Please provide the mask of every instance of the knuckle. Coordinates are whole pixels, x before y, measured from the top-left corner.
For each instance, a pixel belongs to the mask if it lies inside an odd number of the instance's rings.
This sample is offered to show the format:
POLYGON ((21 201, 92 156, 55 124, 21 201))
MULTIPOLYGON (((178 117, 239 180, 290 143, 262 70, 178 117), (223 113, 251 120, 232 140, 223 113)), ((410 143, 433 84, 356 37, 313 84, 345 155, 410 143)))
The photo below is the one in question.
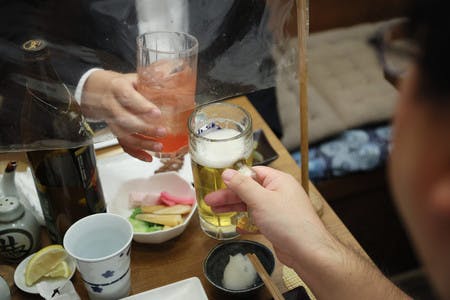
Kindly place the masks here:
POLYGON ((131 92, 127 89, 125 88, 121 90, 119 95, 118 95, 120 98, 119 102, 120 101, 124 106, 128 106, 132 100, 131 97, 131 92))
POLYGON ((231 182, 233 183, 233 186, 240 189, 244 187, 248 184, 249 180, 251 180, 250 177, 245 176, 241 174, 237 174, 232 178, 231 182))

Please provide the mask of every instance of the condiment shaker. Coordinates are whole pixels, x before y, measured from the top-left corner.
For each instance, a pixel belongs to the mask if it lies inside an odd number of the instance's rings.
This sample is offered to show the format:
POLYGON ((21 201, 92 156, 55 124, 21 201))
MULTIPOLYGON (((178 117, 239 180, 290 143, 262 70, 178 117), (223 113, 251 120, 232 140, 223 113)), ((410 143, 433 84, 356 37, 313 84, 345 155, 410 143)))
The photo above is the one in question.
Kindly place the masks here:
POLYGON ((30 254, 36 251, 40 243, 40 226, 35 218, 30 211, 26 210, 17 197, 8 197, 1 195, 0 198, 0 257, 6 261, 15 262, 19 262, 30 254))
POLYGON ((25 208, 18 198, 14 178, 15 170, 16 166, 15 162, 10 162, 6 168, 1 182, 0 197, 0 258, 10 262, 19 262, 30 254, 36 251, 40 243, 40 226, 32 213, 25 208))

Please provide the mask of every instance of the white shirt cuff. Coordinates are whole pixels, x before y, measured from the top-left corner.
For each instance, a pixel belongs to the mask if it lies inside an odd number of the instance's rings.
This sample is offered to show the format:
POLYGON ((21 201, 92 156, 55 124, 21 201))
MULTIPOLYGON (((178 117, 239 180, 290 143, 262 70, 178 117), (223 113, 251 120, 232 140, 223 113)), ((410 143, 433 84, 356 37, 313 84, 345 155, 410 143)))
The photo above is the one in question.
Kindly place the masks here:
POLYGON ((74 95, 75 100, 80 104, 83 90, 85 83, 89 76, 95 71, 100 70, 104 70, 100 68, 93 68, 91 69, 90 69, 83 74, 77 84, 74 95))

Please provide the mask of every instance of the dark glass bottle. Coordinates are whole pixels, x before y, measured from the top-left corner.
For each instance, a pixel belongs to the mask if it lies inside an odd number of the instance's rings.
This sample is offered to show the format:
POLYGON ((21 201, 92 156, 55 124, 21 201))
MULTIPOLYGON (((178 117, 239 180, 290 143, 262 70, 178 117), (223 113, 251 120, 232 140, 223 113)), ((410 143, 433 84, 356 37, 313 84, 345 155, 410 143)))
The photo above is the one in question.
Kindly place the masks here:
POLYGON ((27 151, 27 156, 32 169, 35 183, 44 215, 48 231, 53 242, 62 243, 63 236, 72 223, 83 217, 94 213, 105 212, 106 208, 103 194, 96 166, 95 154, 92 142, 92 131, 82 115, 79 106, 66 86, 62 83, 50 62, 46 42, 42 40, 32 40, 23 44, 25 63, 25 69, 23 73, 25 84, 25 94, 21 117, 21 127, 22 141, 30 149, 46 149, 42 150, 27 151))

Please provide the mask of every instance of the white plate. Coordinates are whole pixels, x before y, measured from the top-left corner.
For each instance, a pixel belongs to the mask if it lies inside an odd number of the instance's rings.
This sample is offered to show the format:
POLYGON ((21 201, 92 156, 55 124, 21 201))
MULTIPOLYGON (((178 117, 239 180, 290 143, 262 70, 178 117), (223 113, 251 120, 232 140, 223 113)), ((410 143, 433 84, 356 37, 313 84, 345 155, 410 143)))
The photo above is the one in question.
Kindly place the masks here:
MULTIPOLYGON (((118 185, 119 183, 126 182, 138 179, 148 178, 155 174, 155 171, 159 169, 163 164, 155 157, 152 162, 144 162, 133 157, 126 153, 120 153, 115 155, 97 158, 97 166, 105 197, 105 201, 107 202, 117 193, 118 185)), ((177 173, 189 183, 193 183, 193 178, 191 166, 191 162, 189 154, 184 155, 184 163, 181 169, 177 173)))
POLYGON ((196 277, 192 277, 187 279, 170 284, 134 295, 121 299, 124 300, 158 300, 162 299, 167 300, 208 300, 208 299, 199 279, 196 277))
MULTIPOLYGON (((35 284, 31 286, 27 286, 25 282, 25 271, 27 263, 31 259, 34 254, 31 255, 24 259, 17 267, 14 274, 14 280, 17 287, 23 291, 34 294, 39 294, 39 293, 35 284)), ((75 260, 71 257, 67 255, 66 260, 68 264, 71 271, 69 278, 65 279, 66 278, 56 279, 49 279, 41 280, 41 282, 44 281, 49 284, 49 287, 53 290, 64 286, 67 281, 73 276, 76 270, 76 265, 75 260)))

